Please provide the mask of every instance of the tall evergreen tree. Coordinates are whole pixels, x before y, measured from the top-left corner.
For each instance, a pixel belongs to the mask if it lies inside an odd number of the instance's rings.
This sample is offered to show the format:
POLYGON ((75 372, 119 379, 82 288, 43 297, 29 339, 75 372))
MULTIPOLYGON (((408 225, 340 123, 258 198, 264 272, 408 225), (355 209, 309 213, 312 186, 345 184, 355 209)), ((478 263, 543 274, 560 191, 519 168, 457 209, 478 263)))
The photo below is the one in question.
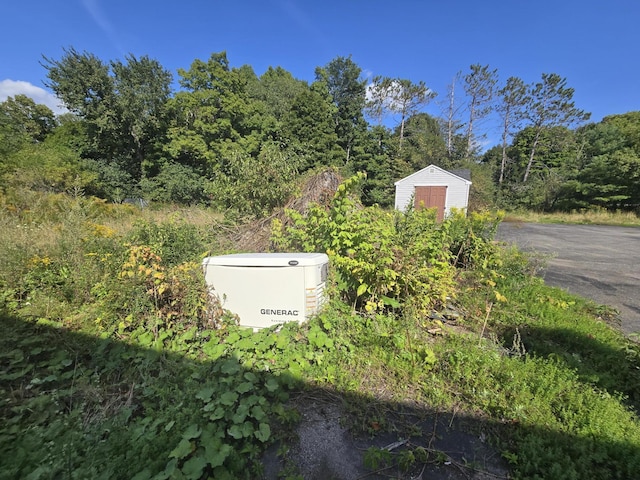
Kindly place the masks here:
POLYGON ((298 155, 304 159, 301 166, 301 171, 321 165, 329 165, 338 166, 344 163, 345 153, 339 144, 334 121, 336 108, 333 103, 327 87, 322 81, 316 81, 309 88, 298 95, 292 105, 289 114, 285 119, 285 133, 290 140, 291 147, 295 149, 298 155))
POLYGON ((335 130, 338 137, 338 142, 346 154, 345 164, 349 163, 352 152, 359 137, 361 138, 367 127, 363 112, 366 101, 366 81, 360 78, 362 70, 350 57, 336 57, 324 67, 316 69, 316 80, 325 84, 336 108, 334 115, 335 130))
POLYGON ((471 72, 464 77, 464 86, 466 94, 468 98, 468 118, 466 132, 466 138, 467 142, 466 155, 468 159, 472 158, 478 150, 478 139, 475 131, 476 123, 487 117, 491 111, 494 92, 497 82, 497 70, 490 70, 488 65, 482 66, 478 64, 474 64, 470 66, 471 72))
POLYGON ((394 81, 391 77, 375 76, 371 81, 367 87, 367 99, 365 103, 365 111, 368 116, 375 121, 378 126, 382 126, 384 118, 391 111, 390 104, 394 85, 394 81))
POLYGON ((412 116, 416 114, 437 95, 422 81, 414 83, 407 79, 397 79, 392 82, 390 106, 392 111, 400 115, 399 136, 399 151, 401 151, 404 138, 405 126, 407 120, 412 116))
POLYGON ((406 168, 401 177, 408 175, 429 165, 434 164, 444 168, 450 168, 446 152, 446 146, 445 139, 443 138, 438 120, 425 113, 418 113, 407 120, 405 127, 405 136, 404 145, 401 156, 406 168))
POLYGON ((516 77, 511 77, 507 79, 506 83, 498 92, 500 100, 496 108, 501 120, 501 154, 498 183, 502 184, 504 180, 508 161, 507 149, 510 138, 516 130, 520 128, 521 124, 525 117, 525 107, 529 101, 527 87, 521 79, 516 77))
POLYGON ((542 132, 549 127, 562 126, 569 127, 588 119, 591 114, 575 107, 573 99, 574 89, 567 87, 565 79, 556 74, 542 74, 542 82, 536 83, 530 91, 530 98, 526 108, 528 121, 535 134, 530 149, 527 163, 522 182, 527 182, 537 153, 542 132))

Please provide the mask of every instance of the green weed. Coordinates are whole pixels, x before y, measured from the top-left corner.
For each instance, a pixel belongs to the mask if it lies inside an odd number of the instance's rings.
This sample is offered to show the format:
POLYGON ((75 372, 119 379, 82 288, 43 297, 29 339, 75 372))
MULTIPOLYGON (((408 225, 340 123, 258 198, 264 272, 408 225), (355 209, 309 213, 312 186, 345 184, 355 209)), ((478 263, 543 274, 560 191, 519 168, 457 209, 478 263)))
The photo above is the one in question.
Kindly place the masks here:
MULTIPOLYGON (((284 406, 293 391, 330 391, 345 402, 346 422, 354 434, 373 436, 400 428, 390 412, 407 403, 422 412, 445 412, 451 417, 463 416, 491 434, 489 440, 510 464, 513 478, 632 478, 640 468, 640 424, 634 412, 640 400, 640 348, 613 328, 615 313, 547 286, 534 276, 542 260, 492 242, 499 214, 455 215, 439 225, 428 210, 403 214, 362 207, 353 195, 360 180, 354 178, 340 189, 328 210, 313 206, 306 217, 294 215, 273 229, 277 248, 328 251, 331 257, 330 300, 321 314, 304 325, 291 324, 255 332, 238 327, 234 316, 209 300, 198 259, 215 240, 202 233, 213 215, 189 209, 183 220, 171 219, 173 210, 130 210, 82 198, 19 194, 3 197, 0 238, 6 247, 0 253, 0 450, 6 453, 0 478, 260 478, 260 455, 273 440, 293 438, 290 429, 300 418, 295 410, 284 406), (459 312, 446 316, 443 308, 459 312)), ((405 473, 431 462, 450 463, 447 454, 416 443, 396 452, 370 450, 364 458, 374 471, 391 465, 405 473)), ((421 434, 414 424, 409 435, 421 434)))

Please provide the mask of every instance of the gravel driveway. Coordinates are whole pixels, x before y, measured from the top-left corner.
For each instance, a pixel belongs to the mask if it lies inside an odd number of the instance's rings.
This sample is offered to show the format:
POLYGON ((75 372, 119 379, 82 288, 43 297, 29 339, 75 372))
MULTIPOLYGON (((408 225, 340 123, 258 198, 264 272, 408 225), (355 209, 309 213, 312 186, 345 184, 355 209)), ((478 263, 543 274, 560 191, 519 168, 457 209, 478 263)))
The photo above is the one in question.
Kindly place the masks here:
POLYGON ((522 251, 536 251, 552 255, 542 276, 547 284, 562 288, 572 293, 591 299, 597 303, 614 307, 620 311, 621 321, 621 330, 625 333, 640 333, 640 228, 585 225, 569 225, 514 223, 503 223, 499 226, 497 239, 516 244, 522 251))

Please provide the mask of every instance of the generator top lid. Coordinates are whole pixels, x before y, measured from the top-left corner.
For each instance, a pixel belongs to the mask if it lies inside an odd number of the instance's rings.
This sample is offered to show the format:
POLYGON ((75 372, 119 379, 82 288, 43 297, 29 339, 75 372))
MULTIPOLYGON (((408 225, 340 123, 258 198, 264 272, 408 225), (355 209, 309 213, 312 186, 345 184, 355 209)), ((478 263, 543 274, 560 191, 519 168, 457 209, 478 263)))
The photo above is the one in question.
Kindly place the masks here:
POLYGON ((323 253, 239 253, 237 254, 232 254, 208 257, 203 260, 203 265, 228 266, 261 267, 266 267, 307 266, 323 264, 328 262, 328 256, 323 253))

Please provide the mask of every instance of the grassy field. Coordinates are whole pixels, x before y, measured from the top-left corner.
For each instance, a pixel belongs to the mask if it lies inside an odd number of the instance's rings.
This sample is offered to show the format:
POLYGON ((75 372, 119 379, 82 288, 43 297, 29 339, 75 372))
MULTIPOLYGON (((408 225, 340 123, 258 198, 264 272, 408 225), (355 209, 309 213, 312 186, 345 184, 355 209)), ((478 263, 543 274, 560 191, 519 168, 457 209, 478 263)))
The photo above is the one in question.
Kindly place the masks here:
POLYGON ((576 212, 566 213, 562 212, 554 213, 540 213, 528 211, 510 212, 503 221, 514 222, 520 221, 524 222, 547 223, 586 224, 621 226, 640 226, 640 218, 635 212, 611 212, 604 210, 586 210, 582 212, 576 212))
POLYGON ((535 262, 524 253, 492 243, 492 215, 474 215, 437 226, 428 216, 400 217, 373 209, 356 209, 342 196, 328 209, 311 210, 307 219, 294 218, 273 244, 331 242, 332 274, 328 290, 331 300, 321 315, 306 324, 252 332, 237 326, 235 317, 208 299, 199 264, 203 256, 229 248, 231 231, 214 211, 168 207, 141 210, 85 198, 40 195, 22 203, 4 198, 0 219, 0 363, 0 479, 44 478, 262 478, 264 450, 278 441, 283 478, 302 478, 290 448, 295 442, 295 428, 304 420, 296 408, 301 398, 330 397, 345 413, 343 419, 353 436, 372 439, 394 434, 407 440, 393 451, 373 446, 361 455, 370 478, 408 478, 433 467, 461 479, 480 471, 497 478, 507 476, 436 442, 458 421, 475 438, 482 438, 508 469, 510 478, 597 479, 635 478, 640 470, 640 349, 616 330, 611 311, 548 286, 535 276, 535 262), (437 432, 418 421, 433 415, 445 422, 437 432))

